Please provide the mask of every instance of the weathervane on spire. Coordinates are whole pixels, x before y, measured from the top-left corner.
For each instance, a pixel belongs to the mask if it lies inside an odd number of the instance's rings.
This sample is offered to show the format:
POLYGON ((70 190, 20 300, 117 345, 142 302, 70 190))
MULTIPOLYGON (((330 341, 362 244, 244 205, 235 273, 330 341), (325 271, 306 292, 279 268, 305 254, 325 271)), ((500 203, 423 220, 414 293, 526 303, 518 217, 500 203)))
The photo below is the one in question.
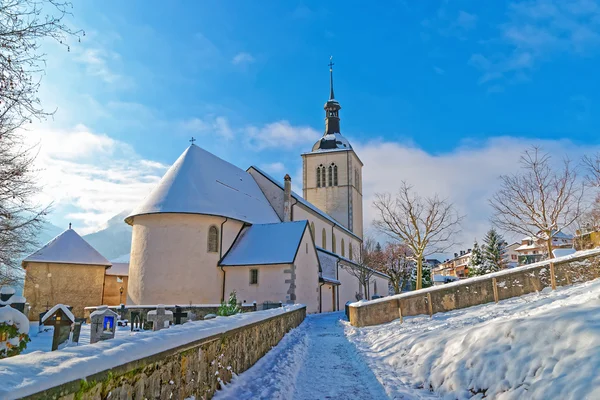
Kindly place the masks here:
POLYGON ((330 56, 330 61, 328 65, 330 70, 330 100, 332 100, 336 97, 334 97, 333 83, 333 76, 332 74, 333 68, 332 68, 334 64, 332 61, 333 56, 330 56))

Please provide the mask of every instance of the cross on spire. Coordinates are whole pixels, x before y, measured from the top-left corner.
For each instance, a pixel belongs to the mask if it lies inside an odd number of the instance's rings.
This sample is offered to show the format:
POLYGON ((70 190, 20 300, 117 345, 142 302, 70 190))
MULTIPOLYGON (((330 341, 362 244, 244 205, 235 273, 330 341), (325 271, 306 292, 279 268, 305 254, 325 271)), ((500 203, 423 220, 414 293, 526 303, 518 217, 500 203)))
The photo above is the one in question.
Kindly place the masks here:
POLYGON ((69 223, 69 229, 72 229, 72 225, 73 224, 69 223))
POLYGON ((328 65, 330 70, 330 100, 332 100, 336 97, 334 97, 333 80, 333 76, 332 74, 333 68, 332 68, 334 64, 332 61, 332 56, 330 56, 330 61, 328 65))
POLYGON ((192 138, 188 141, 192 143, 192 146, 196 140, 194 137, 190 137, 192 138))

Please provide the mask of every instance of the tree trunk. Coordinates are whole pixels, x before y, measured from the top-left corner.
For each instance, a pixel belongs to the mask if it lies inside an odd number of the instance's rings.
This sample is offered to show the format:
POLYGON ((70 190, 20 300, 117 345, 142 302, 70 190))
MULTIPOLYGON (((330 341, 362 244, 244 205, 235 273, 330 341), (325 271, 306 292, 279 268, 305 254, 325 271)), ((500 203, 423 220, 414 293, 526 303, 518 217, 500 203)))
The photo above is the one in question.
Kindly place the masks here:
POLYGON ((418 256, 417 261, 417 271, 416 286, 416 290, 418 290, 422 288, 422 257, 420 256, 418 256))
POLYGON ((392 283, 393 285, 395 295, 396 294, 400 294, 400 287, 399 280, 397 280, 392 283))
POLYGON ((552 237, 551 237, 546 241, 548 254, 548 259, 550 259, 554 258, 554 256, 552 250, 552 237))

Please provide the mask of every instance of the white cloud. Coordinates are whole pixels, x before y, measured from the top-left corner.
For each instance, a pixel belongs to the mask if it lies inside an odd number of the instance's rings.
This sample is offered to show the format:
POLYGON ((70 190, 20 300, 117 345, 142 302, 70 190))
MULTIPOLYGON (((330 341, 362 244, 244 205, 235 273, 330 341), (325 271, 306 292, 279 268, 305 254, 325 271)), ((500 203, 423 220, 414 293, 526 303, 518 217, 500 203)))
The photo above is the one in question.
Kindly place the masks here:
POLYGON ((200 134, 204 135, 209 134, 209 135, 216 134, 227 140, 230 140, 234 138, 235 134, 228 121, 225 117, 220 116, 216 117, 212 116, 208 116, 204 118, 192 118, 180 123, 180 127, 187 132, 200 134))
POLYGON ((250 53, 244 52, 240 52, 234 56, 232 60, 232 64, 237 65, 245 65, 253 63, 255 59, 250 53))
POLYGON ((117 53, 111 52, 98 48, 88 48, 81 51, 79 55, 75 58, 80 62, 86 66, 87 74, 98 77, 110 84, 114 83, 123 77, 113 71, 109 64, 113 61, 119 59, 119 55, 117 53))
POLYGON ((267 124, 261 127, 250 126, 245 128, 246 137, 251 148, 258 150, 270 148, 276 148, 291 149, 296 147, 301 148, 305 145, 314 143, 321 135, 313 128, 306 126, 292 126, 288 121, 283 120, 267 124))
POLYGON ((260 167, 262 169, 268 173, 270 174, 274 174, 281 173, 285 171, 285 167, 283 163, 279 162, 275 162, 273 163, 265 164, 261 164, 260 167))
POLYGON ((84 234, 93 231, 117 213, 134 207, 144 198, 163 175, 167 166, 152 160, 144 160, 127 144, 111 138, 106 135, 94 133, 84 126, 80 125, 71 130, 32 129, 26 136, 33 143, 39 143, 39 152, 36 160, 37 176, 43 188, 38 200, 44 204, 53 203, 53 208, 71 210, 65 216, 82 227, 79 231, 84 234))
POLYGON ((502 44, 503 50, 498 51, 498 47, 492 46, 488 56, 482 51, 471 56, 470 64, 481 70, 483 75, 479 83, 484 83, 504 79, 514 82, 526 79, 529 72, 539 64, 546 61, 552 56, 560 53, 565 54, 585 55, 600 50, 600 7, 597 2, 589 0, 555 1, 544 0, 533 0, 509 4, 507 20, 500 25, 500 36, 482 43, 489 45, 502 44))
MULTIPOLYGON (((451 152, 442 154, 430 154, 416 147, 390 142, 352 143, 365 165, 363 172, 364 218, 365 226, 370 226, 377 213, 372 206, 375 193, 384 192, 395 193, 401 180, 405 180, 412 184, 417 192, 423 195, 431 195, 436 193, 454 203, 460 213, 466 216, 459 239, 463 244, 462 249, 471 248, 474 237, 480 240, 491 225, 489 218, 491 211, 488 200, 498 187, 498 176, 514 172, 520 167, 518 161, 522 151, 534 144, 540 145, 558 161, 566 155, 576 162, 581 159, 582 154, 593 154, 600 149, 587 146, 577 146, 567 140, 558 141, 525 139, 509 137, 491 138, 484 143, 477 145, 467 143, 451 152)), ((507 240, 515 239, 515 235, 507 234, 507 240)))

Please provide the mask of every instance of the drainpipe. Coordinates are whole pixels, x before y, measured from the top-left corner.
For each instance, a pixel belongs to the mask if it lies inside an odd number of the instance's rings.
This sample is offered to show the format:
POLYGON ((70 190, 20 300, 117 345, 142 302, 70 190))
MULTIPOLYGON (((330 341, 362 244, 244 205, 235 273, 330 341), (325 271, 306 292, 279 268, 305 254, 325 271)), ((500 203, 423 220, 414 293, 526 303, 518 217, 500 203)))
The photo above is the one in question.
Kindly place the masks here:
POLYGON ((319 286, 319 313, 322 313, 322 287, 324 284, 325 283, 320 283, 319 286))
MULTIPOLYGON (((220 244, 219 255, 219 259, 222 259, 223 240, 223 229, 224 225, 228 220, 227 216, 224 221, 221 223, 220 236, 220 241, 219 246, 220 244)), ((222 272, 223 276, 222 287, 221 302, 224 302, 225 298, 225 289, 226 277, 226 273, 223 267, 221 265, 219 266, 222 272)))
MULTIPOLYGON (((339 296, 339 286, 342 286, 338 284, 336 292, 337 302, 337 311, 341 310, 340 309, 339 296)), ((339 282, 339 259, 337 259, 336 262, 336 278, 339 282)))

